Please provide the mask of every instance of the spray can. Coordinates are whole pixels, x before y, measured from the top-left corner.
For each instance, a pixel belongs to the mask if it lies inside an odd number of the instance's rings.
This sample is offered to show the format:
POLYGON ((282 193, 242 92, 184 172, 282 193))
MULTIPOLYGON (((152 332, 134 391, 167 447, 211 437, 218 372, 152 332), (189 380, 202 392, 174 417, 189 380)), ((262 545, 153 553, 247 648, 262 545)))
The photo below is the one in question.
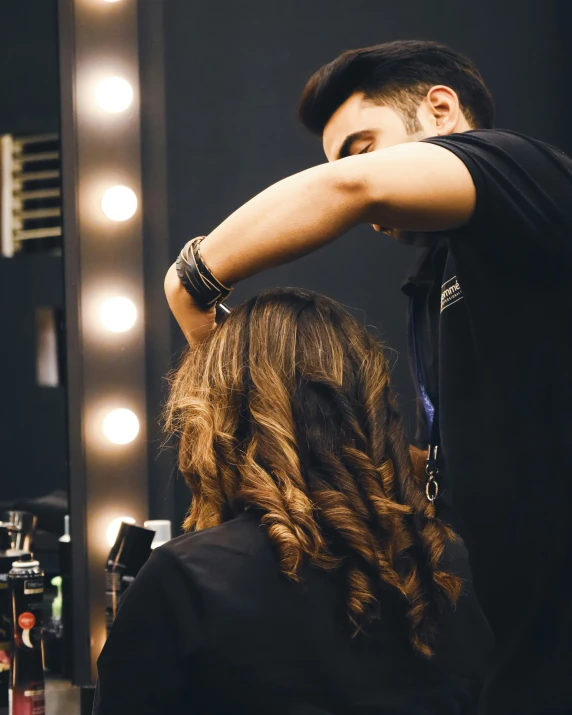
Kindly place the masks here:
POLYGON ((42 605, 44 589, 44 574, 40 567, 39 562, 34 560, 30 554, 26 553, 13 563, 8 579, 12 609, 13 639, 10 678, 10 715, 45 715, 44 661, 42 635, 42 605))

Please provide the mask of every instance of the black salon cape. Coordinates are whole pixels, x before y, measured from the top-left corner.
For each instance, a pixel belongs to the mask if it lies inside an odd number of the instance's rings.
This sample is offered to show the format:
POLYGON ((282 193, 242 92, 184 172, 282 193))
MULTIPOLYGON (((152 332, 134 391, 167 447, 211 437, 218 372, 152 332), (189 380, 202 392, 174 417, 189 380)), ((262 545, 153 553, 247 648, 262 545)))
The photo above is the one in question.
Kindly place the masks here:
MULTIPOLYGON (((98 715, 161 715, 169 713, 201 715, 459 715, 473 712, 473 703, 491 647, 491 634, 468 584, 455 610, 450 606, 443 619, 437 657, 430 661, 412 652, 402 605, 392 592, 381 596, 382 619, 367 635, 354 636, 348 619, 343 575, 304 567, 301 583, 294 583, 281 574, 275 550, 254 512, 246 512, 218 527, 179 537, 155 551, 125 595, 108 640, 98 662, 99 680, 94 713, 98 715)), ((459 544, 449 549, 448 565, 468 580, 466 555, 459 544)))
POLYGON ((426 140, 456 154, 467 166, 477 190, 475 217, 461 230, 433 236, 433 245, 404 289, 412 298, 419 361, 429 393, 439 408, 445 492, 441 502, 455 503, 471 557, 475 588, 496 635, 498 647, 483 698, 481 712, 491 715, 572 713, 572 328, 572 160, 556 149, 509 131, 474 131, 426 140))

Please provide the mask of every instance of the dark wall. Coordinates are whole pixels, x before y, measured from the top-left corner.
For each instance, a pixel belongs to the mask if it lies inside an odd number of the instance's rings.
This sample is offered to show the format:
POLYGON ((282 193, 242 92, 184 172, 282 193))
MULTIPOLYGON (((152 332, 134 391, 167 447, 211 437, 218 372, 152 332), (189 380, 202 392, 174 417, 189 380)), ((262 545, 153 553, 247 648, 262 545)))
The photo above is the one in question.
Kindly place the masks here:
POLYGON ((0 502, 40 496, 57 489, 67 489, 67 427, 65 387, 43 387, 36 383, 36 306, 45 306, 63 310, 63 290, 62 263, 60 258, 47 256, 26 256, 0 260, 0 502))
MULTIPOLYGON (((18 255, 12 259, 0 258, 0 501, 38 496, 67 486, 66 396, 64 387, 39 387, 36 382, 36 343, 35 314, 36 306, 49 306, 60 309, 63 305, 62 261, 60 257, 45 255, 18 255)), ((0 12, 0 134, 8 133, 18 135, 59 131, 59 97, 57 27, 57 0, 22 0, 18 2, 3 2, 0 12)))
MULTIPOLYGON (((246 199, 286 175, 323 161, 320 143, 297 124, 296 107, 300 91, 313 71, 345 49, 401 38, 434 39, 448 43, 476 60, 497 101, 498 126, 510 128, 565 146, 569 141, 565 128, 564 65, 557 2, 485 1, 474 3, 447 0, 404 2, 361 0, 292 0, 288 2, 208 3, 165 0, 167 118, 170 237, 172 257, 190 236, 207 232, 246 199)), ((312 256, 244 282, 234 294, 238 300, 263 287, 284 284, 299 285, 324 291, 345 303, 365 310, 368 322, 380 327, 388 343, 403 355, 405 344, 403 316, 404 303, 398 288, 411 263, 412 252, 362 226, 337 243, 312 256)), ((396 385, 408 404, 411 395, 404 358, 396 366, 396 385)))
POLYGON ((59 131, 59 91, 57 37, 57 0, 20 0, 13 2, 1 2, 0 17, 0 133, 16 133, 27 134, 59 131))
POLYGON ((172 333, 173 321, 165 299, 163 287, 165 266, 169 264, 170 252, 167 238, 169 234, 166 157, 167 150, 165 102, 164 37, 163 26, 164 16, 162 4, 151 0, 140 0, 139 5, 138 29, 140 64, 141 104, 142 189, 143 197, 143 220, 146 339, 148 471, 149 479, 149 518, 154 519, 174 519, 174 487, 175 461, 173 452, 160 449, 164 438, 160 422, 161 409, 167 395, 167 384, 162 378, 171 368, 172 333))
MULTIPOLYGON (((186 239, 209 231, 245 200, 284 176, 325 160, 318 139, 307 135, 296 121, 296 106, 300 92, 311 73, 345 49, 396 39, 434 39, 451 45, 475 59, 496 98, 498 125, 523 132, 570 149, 565 73, 564 36, 560 34, 565 4, 552 0, 528 2, 521 0, 462 2, 458 0, 376 0, 289 0, 283 3, 254 0, 244 3, 165 0, 165 62, 170 256, 173 260, 186 239)), ((415 251, 401 246, 365 227, 359 227, 331 246, 304 259, 245 281, 235 291, 232 301, 239 301, 266 286, 295 285, 319 290, 362 312, 368 324, 377 326, 388 345, 394 349, 394 382, 407 418, 411 419, 414 397, 406 358, 405 301, 398 289, 415 258, 415 251)), ((175 332, 174 348, 182 344, 179 333, 175 332)))

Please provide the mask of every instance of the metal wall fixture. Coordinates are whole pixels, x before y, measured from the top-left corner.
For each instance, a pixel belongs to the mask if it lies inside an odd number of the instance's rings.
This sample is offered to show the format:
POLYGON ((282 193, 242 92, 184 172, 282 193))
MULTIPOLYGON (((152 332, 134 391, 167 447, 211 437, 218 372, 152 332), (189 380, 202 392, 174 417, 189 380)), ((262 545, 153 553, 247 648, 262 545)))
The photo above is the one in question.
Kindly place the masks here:
POLYGON ((34 242, 34 249, 38 248, 38 241, 44 249, 60 249, 62 236, 61 181, 59 135, 53 134, 15 137, 9 134, 0 137, 0 253, 5 257, 12 257, 19 251, 31 246, 28 242, 34 242))

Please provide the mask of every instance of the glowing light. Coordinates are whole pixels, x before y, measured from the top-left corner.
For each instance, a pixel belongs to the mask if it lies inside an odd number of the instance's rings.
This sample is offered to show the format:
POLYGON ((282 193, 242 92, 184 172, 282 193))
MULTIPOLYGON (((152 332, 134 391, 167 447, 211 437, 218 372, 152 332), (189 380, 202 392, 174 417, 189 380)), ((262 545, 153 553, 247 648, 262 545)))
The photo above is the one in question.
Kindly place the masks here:
POLYGON ((109 412, 105 418, 103 424, 103 430, 106 437, 114 444, 126 444, 134 440, 139 432, 139 421, 137 417, 131 410, 120 408, 109 412))
POLYGON ((103 213, 110 219, 116 221, 124 221, 129 219, 135 214, 138 204, 136 195, 130 188, 123 186, 113 186, 105 191, 103 196, 101 205, 103 213))
POLYGON ((129 516, 124 516, 115 519, 111 521, 107 528, 106 535, 107 541, 110 547, 112 547, 116 541, 119 530, 123 522, 130 524, 135 524, 136 520, 129 516))
POLYGON ((130 84, 124 79, 120 77, 110 77, 101 82, 98 86, 96 92, 97 101, 101 108, 111 113, 118 113, 123 111, 129 107, 133 100, 133 90, 130 84))
POLYGON ((118 0, 104 0, 105 2, 110 3, 114 3, 120 1, 118 0))
POLYGON ((132 328, 136 321, 137 317, 137 309, 132 301, 123 297, 115 297, 106 301, 102 306, 100 315, 103 325, 109 330, 113 332, 125 332, 132 328))

